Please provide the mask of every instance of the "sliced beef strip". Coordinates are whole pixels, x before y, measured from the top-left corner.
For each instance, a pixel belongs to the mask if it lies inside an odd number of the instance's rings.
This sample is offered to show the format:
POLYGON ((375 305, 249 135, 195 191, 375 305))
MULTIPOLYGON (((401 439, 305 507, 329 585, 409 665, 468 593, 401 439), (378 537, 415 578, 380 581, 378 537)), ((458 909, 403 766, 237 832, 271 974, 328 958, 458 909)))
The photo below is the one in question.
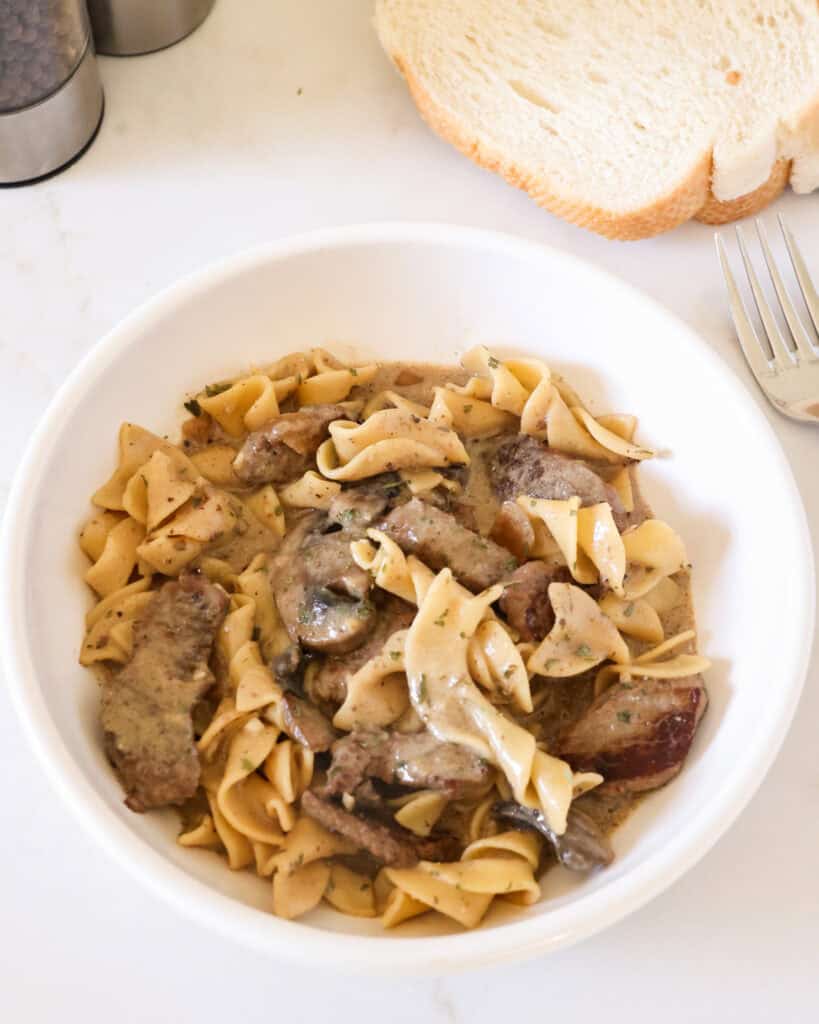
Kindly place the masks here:
POLYGON ((330 722, 321 711, 308 701, 291 692, 286 692, 281 703, 285 730, 289 736, 314 753, 324 752, 330 748, 339 735, 330 722))
POLYGON ((398 544, 405 553, 415 554, 427 565, 436 571, 448 566, 463 585, 474 591, 480 591, 495 583, 514 569, 517 563, 509 551, 463 526, 454 515, 436 508, 416 497, 393 510, 379 527, 398 544))
POLYGON ((528 558, 535 539, 533 527, 525 513, 514 501, 504 501, 495 518, 489 535, 492 540, 512 553, 519 561, 523 562, 528 558))
POLYGON ((486 789, 493 777, 493 768, 468 748, 453 743, 440 741, 429 732, 407 734, 382 731, 358 731, 348 734, 332 746, 332 760, 323 794, 329 796, 352 793, 363 780, 368 778, 408 787, 440 790, 455 798, 478 795, 486 789))
POLYGON ((326 516, 315 513, 302 518, 287 535, 275 558, 271 562, 270 579, 277 607, 291 640, 313 650, 336 654, 349 652, 362 645, 375 627, 374 607, 367 598, 372 585, 369 574, 356 565, 350 552, 350 538, 342 533, 322 533, 327 524, 326 516))
POLYGON ((555 617, 548 595, 548 587, 553 582, 571 582, 571 575, 566 567, 560 566, 551 567, 540 561, 530 561, 521 566, 512 573, 500 601, 500 607, 509 624, 519 633, 521 639, 528 642, 539 642, 548 634, 554 625, 555 617))
POLYGON ((284 483, 294 479, 308 469, 319 446, 327 437, 330 423, 338 419, 349 419, 349 412, 339 405, 316 405, 303 407, 296 412, 285 413, 277 417, 260 429, 249 434, 232 464, 237 477, 245 483, 255 486, 267 483, 284 483))
POLYGON ((513 501, 521 495, 545 499, 564 500, 576 495, 584 506, 605 502, 610 504, 615 521, 621 531, 629 522, 617 492, 586 462, 551 450, 545 443, 529 436, 517 435, 501 443, 490 462, 490 473, 494 490, 503 501, 513 501))
POLYGON ((202 576, 189 574, 163 584, 134 623, 133 653, 129 662, 101 686, 101 723, 104 731, 106 753, 120 776, 127 795, 126 804, 135 811, 184 802, 196 792, 200 776, 200 765, 194 742, 192 710, 214 681, 207 665, 215 635, 226 614, 229 600, 225 591, 202 576))
POLYGON ((609 841, 592 818, 573 804, 568 811, 566 832, 558 836, 546 821, 545 817, 539 809, 520 805, 511 801, 494 804, 493 812, 497 817, 509 819, 520 827, 536 830, 549 841, 559 862, 569 870, 583 872, 606 866, 612 862, 614 854, 609 841))
POLYGON ((558 740, 557 753, 577 771, 595 771, 604 776, 606 788, 623 792, 638 792, 659 787, 675 776, 681 769, 708 701, 706 689, 700 675, 674 680, 637 679, 633 682, 611 685, 558 740))
POLYGON ((232 439, 214 419, 206 412, 200 411, 198 415, 193 415, 182 423, 181 429, 183 449, 189 454, 217 443, 229 443, 232 439))
POLYGON ((347 692, 347 681, 370 659, 380 654, 386 641, 396 632, 409 627, 415 615, 415 608, 393 595, 388 595, 376 606, 375 625, 372 633, 357 649, 343 656, 327 658, 314 674, 308 676, 306 684, 307 694, 318 705, 328 704, 338 706, 344 702, 347 692))
POLYGON ((321 798, 308 789, 301 797, 301 809, 325 828, 348 839, 361 849, 368 851, 375 859, 386 865, 396 867, 412 867, 420 860, 443 861, 457 859, 461 849, 454 837, 444 836, 421 838, 392 822, 381 821, 373 817, 349 812, 337 804, 321 798))

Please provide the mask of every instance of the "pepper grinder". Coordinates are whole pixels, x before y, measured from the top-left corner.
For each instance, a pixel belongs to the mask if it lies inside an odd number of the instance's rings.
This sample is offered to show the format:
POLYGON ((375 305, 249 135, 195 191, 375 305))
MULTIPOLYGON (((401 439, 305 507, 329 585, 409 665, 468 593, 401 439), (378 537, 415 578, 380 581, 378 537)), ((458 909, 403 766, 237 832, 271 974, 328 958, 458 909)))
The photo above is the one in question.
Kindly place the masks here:
POLYGON ((84 0, 0 0, 0 185, 22 184, 47 176, 64 167, 83 152, 95 136, 103 115, 103 94, 84 0))
POLYGON ((97 52, 107 55, 124 56, 144 54, 168 47, 191 33, 208 15, 216 0, 87 0, 97 52))

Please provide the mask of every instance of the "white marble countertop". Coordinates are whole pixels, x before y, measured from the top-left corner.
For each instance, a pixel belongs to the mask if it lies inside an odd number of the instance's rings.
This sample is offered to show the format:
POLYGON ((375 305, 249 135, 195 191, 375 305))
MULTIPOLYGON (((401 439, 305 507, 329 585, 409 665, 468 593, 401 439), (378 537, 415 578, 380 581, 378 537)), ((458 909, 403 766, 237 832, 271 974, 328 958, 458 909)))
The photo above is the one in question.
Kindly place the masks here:
MULTIPOLYGON (((191 38, 166 52, 143 58, 101 61, 108 111, 93 148, 67 173, 32 188, 0 191, 0 372, 4 385, 0 476, 3 498, 28 435, 64 376, 95 341, 137 304, 194 268, 258 242, 320 226, 383 219, 440 220, 500 229, 564 248, 634 283, 689 322, 752 387, 729 324, 709 228, 692 223, 661 239, 635 244, 610 243, 560 222, 429 134, 375 40, 370 24, 371 0, 219 0, 210 19, 191 38)), ((788 1022, 815 1019, 819 982, 819 769, 815 728, 819 715, 819 656, 815 656, 799 712, 779 758, 755 799, 713 851, 667 893, 614 928, 570 950, 525 965, 430 981, 352 980, 283 967, 196 929, 133 882, 95 846, 56 798, 28 749, 0 687, 0 806, 3 810, 0 874, 3 926, 0 941, 0 1014, 8 1022, 84 1021, 300 1021, 481 1022, 506 1018, 584 1021, 602 1013, 610 1024, 731 1020, 788 1022)), ((819 549, 819 430, 779 419, 754 392, 781 439, 797 477, 819 549)), ((819 273, 819 198, 787 196, 778 201, 819 273)))

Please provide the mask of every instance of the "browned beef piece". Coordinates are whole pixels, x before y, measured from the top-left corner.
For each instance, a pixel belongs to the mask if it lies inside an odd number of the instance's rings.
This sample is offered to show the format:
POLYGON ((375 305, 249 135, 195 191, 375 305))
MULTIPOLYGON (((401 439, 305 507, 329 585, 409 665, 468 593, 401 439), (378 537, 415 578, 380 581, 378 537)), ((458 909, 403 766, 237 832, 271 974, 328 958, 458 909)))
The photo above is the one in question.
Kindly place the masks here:
POLYGON ((200 450, 208 445, 220 442, 229 441, 230 438, 215 420, 207 413, 200 410, 199 415, 194 415, 184 421, 181 426, 182 442, 183 447, 187 452, 200 450))
POLYGON ((503 802, 495 805, 493 809, 496 816, 509 819, 520 826, 538 831, 550 842, 559 862, 570 870, 583 872, 606 866, 612 862, 614 854, 609 841, 591 817, 575 805, 570 806, 565 833, 559 836, 549 827, 543 814, 539 809, 520 805, 513 802, 503 802))
POLYGON ((349 536, 342 533, 323 534, 320 530, 328 524, 325 515, 313 514, 300 520, 289 533, 271 563, 270 580, 279 613, 291 639, 311 649, 336 654, 346 653, 362 645, 375 627, 374 607, 367 598, 373 582, 368 573, 357 566, 351 557, 349 536))
POLYGON ((554 613, 548 597, 548 588, 551 582, 572 580, 567 567, 557 566, 551 567, 540 561, 532 561, 524 564, 513 572, 500 600, 500 607, 508 622, 519 633, 522 640, 540 642, 550 631, 554 623, 554 613))
POLYGON ((267 483, 284 483, 297 477, 308 469, 319 446, 327 438, 330 422, 339 419, 349 419, 349 413, 342 407, 335 405, 305 406, 296 412, 282 414, 260 429, 249 434, 233 463, 235 473, 242 482, 255 486, 267 483))
POLYGON ((105 733, 105 750, 121 779, 127 795, 126 804, 135 812, 170 804, 179 804, 194 795, 199 782, 200 766, 194 740, 191 710, 214 682, 207 664, 216 633, 229 606, 226 592, 203 577, 190 574, 164 584, 135 622, 132 659, 115 675, 103 683, 101 695, 101 723, 105 733))
POLYGON ((514 569, 517 563, 509 551, 463 526, 454 515, 436 508, 417 498, 391 511, 381 527, 405 552, 417 555, 426 565, 437 571, 448 566, 463 585, 474 591, 480 591, 490 586, 514 569))
POLYGON ((490 463, 490 471, 493 488, 503 501, 513 501, 520 495, 546 499, 564 500, 576 495, 584 506, 605 502, 610 504, 615 521, 621 530, 627 525, 627 515, 615 490, 586 462, 550 450, 545 443, 529 436, 516 435, 499 446, 490 463))
POLYGON ((680 770, 691 745, 698 724, 707 706, 707 694, 701 677, 697 675, 677 680, 638 679, 633 682, 615 684, 605 691, 558 741, 558 755, 567 760, 575 771, 595 771, 603 775, 607 788, 625 792, 636 792, 657 788, 673 778, 680 770))
POLYGON ((525 512, 513 501, 505 501, 496 516, 490 532, 491 539, 512 553, 519 561, 523 562, 528 558, 534 542, 534 530, 525 512))
POLYGON ((363 780, 369 778, 413 788, 427 788, 443 791, 455 798, 477 795, 487 788, 493 777, 493 769, 475 753, 458 744, 440 741, 429 732, 409 734, 381 731, 359 731, 348 734, 332 746, 333 757, 324 793, 329 796, 352 793, 363 780))
POLYGON ((344 836, 361 849, 368 851, 376 860, 386 865, 396 867, 412 867, 421 859, 437 861, 456 859, 461 851, 455 837, 447 836, 421 838, 392 822, 381 821, 373 817, 349 812, 336 803, 322 799, 309 790, 302 795, 301 809, 328 830, 344 836))
POLYGON ((306 685, 308 695, 314 703, 337 705, 344 703, 347 692, 347 681, 370 659, 380 654, 386 641, 396 632, 409 627, 415 615, 415 609, 404 601, 388 594, 377 608, 374 630, 359 648, 345 655, 327 658, 314 674, 309 676, 306 685))
POLYGON ((328 719, 313 704, 291 692, 287 692, 282 699, 283 719, 285 730, 293 739, 313 752, 322 752, 330 749, 338 734, 328 719))

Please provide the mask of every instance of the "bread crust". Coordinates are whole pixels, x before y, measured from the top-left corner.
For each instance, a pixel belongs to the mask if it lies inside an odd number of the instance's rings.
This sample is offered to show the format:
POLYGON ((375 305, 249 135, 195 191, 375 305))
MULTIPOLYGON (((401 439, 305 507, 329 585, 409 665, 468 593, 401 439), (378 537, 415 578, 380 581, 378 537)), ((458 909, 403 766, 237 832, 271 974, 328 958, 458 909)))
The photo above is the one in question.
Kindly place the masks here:
POLYGON ((704 152, 687 177, 664 196, 642 209, 620 214, 555 193, 550 187, 465 130, 463 126, 434 100, 400 55, 393 52, 390 56, 407 83, 411 95, 422 117, 436 133, 479 165, 500 175, 509 183, 527 192, 537 204, 569 222, 614 240, 638 240, 662 234, 693 218, 709 224, 721 224, 757 213, 771 202, 783 191, 790 178, 791 162, 785 158, 776 161, 766 182, 750 193, 729 201, 718 201, 711 190, 713 151, 704 152))
POLYGON ((706 202, 696 214, 696 219, 706 224, 719 225, 756 214, 780 195, 790 180, 791 161, 781 157, 774 164, 768 179, 755 190, 732 200, 722 201, 717 200, 710 191, 706 202))

